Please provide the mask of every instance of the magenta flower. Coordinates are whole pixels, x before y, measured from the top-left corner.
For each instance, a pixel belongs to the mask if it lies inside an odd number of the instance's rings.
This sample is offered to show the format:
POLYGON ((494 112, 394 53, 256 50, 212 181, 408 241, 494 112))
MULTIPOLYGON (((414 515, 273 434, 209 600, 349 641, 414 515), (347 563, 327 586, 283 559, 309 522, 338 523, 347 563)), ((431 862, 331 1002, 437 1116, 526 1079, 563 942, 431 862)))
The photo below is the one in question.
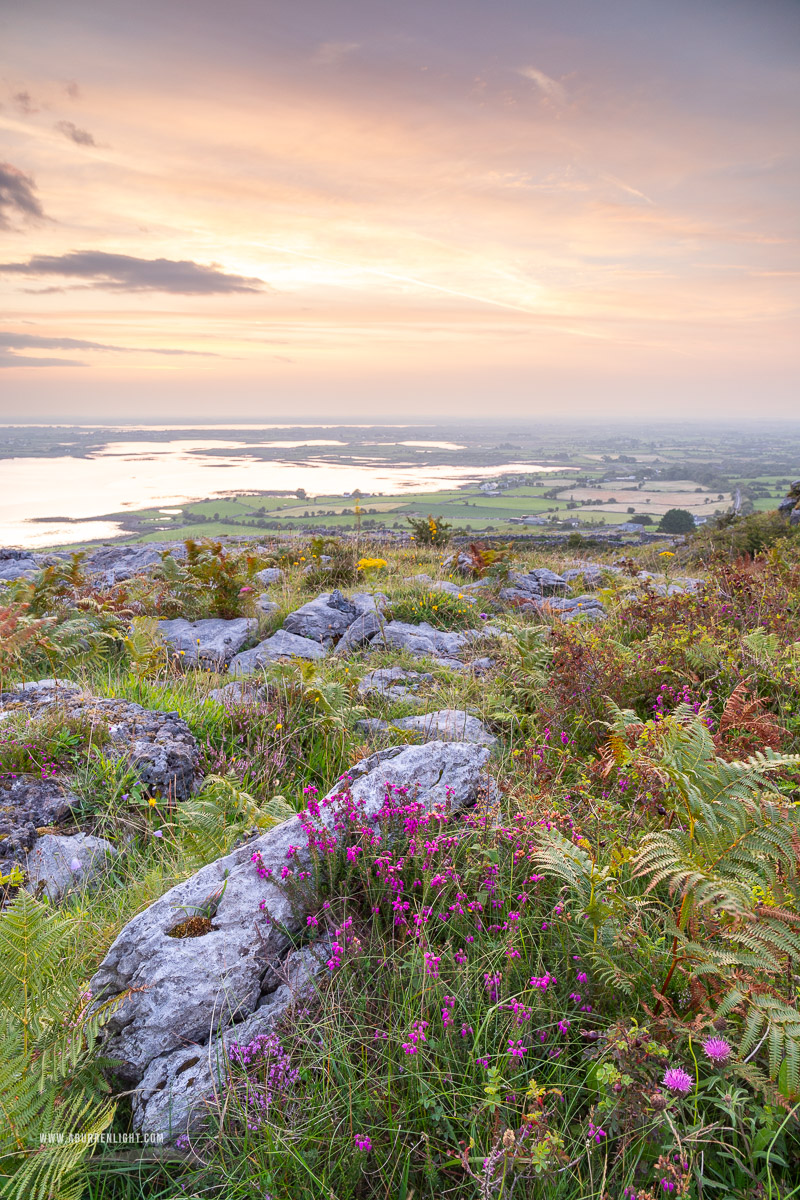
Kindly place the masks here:
POLYGON ((722 1063, 726 1061, 732 1052, 731 1046, 725 1039, 717 1037, 712 1037, 703 1043, 703 1050, 706 1056, 715 1063, 722 1063))
POLYGON ((665 1087, 678 1094, 683 1095, 687 1094, 691 1089, 694 1083, 692 1076, 687 1072, 681 1068, 669 1068, 665 1072, 662 1082, 665 1087))
POLYGON ((369 1153, 372 1149, 372 1145, 370 1137, 367 1135, 359 1136, 357 1135, 354 1140, 356 1149, 369 1153))

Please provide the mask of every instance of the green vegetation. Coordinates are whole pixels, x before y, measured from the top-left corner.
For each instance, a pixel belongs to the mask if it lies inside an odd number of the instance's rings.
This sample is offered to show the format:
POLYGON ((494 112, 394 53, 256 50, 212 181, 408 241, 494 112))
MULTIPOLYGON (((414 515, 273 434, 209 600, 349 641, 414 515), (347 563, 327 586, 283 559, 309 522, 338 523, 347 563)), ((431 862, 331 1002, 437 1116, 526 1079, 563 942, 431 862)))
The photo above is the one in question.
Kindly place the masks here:
MULTIPOLYGON (((76 884, 59 907, 20 888, 20 872, 1 881, 7 905, 0 916, 3 1152, 0 1194, 22 1200, 174 1200, 178 1195, 244 1200, 472 1197, 537 1200, 661 1200, 666 1197, 792 1200, 800 1177, 800 807, 800 541, 785 522, 756 513, 702 528, 684 547, 627 549, 599 585, 608 620, 561 623, 556 613, 505 609, 498 601, 511 550, 473 548, 473 569, 488 580, 477 605, 412 580, 421 572, 451 583, 443 547, 370 542, 194 543, 182 563, 168 555, 154 574, 99 588, 83 576, 81 559, 0 593, 0 686, 46 674, 77 679, 92 691, 183 716, 199 743, 206 783, 189 802, 147 795, 133 772, 107 759, 104 729, 15 715, 0 727, 0 784, 21 773, 71 781, 82 801, 74 820, 112 840, 121 853, 92 890, 76 884), (425 813, 412 796, 389 795, 379 828, 354 814, 348 841, 315 851, 309 940, 327 937, 330 969, 312 997, 301 1000, 271 1037, 232 1055, 231 1078, 205 1128, 174 1152, 91 1145, 93 1133, 131 1131, 128 1091, 103 1056, 102 1027, 111 1010, 91 1011, 87 983, 121 926, 170 887, 239 843, 302 808, 316 822, 316 800, 374 748, 356 724, 365 715, 397 719, 409 704, 358 693, 364 673, 388 665, 421 666, 432 676, 417 693, 425 709, 467 708, 499 737, 490 767, 497 784, 474 810, 445 818, 425 813), (268 667, 250 696, 221 704, 208 694, 226 678, 183 666, 158 640, 159 616, 236 616, 253 612, 254 575, 267 565, 282 565, 286 578, 269 589, 279 613, 259 625, 263 635, 332 579, 386 591, 393 618, 451 629, 480 626, 482 607, 506 635, 487 643, 495 667, 480 677, 388 650, 268 667), (704 587, 672 592, 637 574, 646 568, 668 586, 691 564, 704 587), (76 1142, 38 1143, 48 1132, 82 1135, 76 1142)), ((573 566, 571 553, 538 552, 513 561, 514 569, 573 566)))

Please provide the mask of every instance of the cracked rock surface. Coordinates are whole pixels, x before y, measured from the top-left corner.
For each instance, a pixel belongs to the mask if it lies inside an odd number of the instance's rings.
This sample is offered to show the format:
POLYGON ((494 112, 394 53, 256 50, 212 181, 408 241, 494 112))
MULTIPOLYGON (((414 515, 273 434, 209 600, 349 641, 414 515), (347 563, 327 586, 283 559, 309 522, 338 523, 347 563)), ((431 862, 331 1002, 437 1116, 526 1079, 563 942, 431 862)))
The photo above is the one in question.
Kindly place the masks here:
POLYGON ((45 680, 0 694, 0 714, 23 711, 34 717, 56 709, 67 718, 90 722, 107 736, 104 752, 118 758, 125 758, 139 776, 147 791, 184 800, 196 790, 201 778, 197 743, 186 722, 177 714, 146 709, 136 703, 122 699, 103 699, 84 693, 74 685, 55 680, 45 680))
MULTIPOLYGON (((298 847, 292 861, 304 865, 310 858, 299 819, 295 817, 201 869, 131 920, 116 938, 91 983, 93 994, 99 1001, 133 988, 140 989, 126 999, 108 1025, 107 1052, 122 1061, 121 1074, 132 1083, 148 1081, 137 1102, 138 1128, 163 1131, 172 1103, 161 1095, 178 1070, 163 1058, 185 1052, 188 1046, 205 1047, 192 1067, 215 1057, 214 1042, 227 1029, 253 1017, 255 1029, 273 1003, 259 1004, 274 991, 276 963, 285 960, 290 935, 303 928, 304 913, 292 906, 280 886, 260 877, 251 858, 256 851, 277 876, 291 848, 298 847), (212 928, 200 937, 170 937, 171 933, 187 916, 210 911, 212 928), (155 1091, 160 1097, 151 1110, 155 1091)), ((447 803, 455 810, 475 802, 488 780, 485 771, 488 748, 467 743, 434 741, 421 746, 393 747, 371 756, 351 769, 351 791, 366 815, 377 813, 383 805, 387 782, 415 793, 427 808, 447 803)), ((192 1103, 207 1093, 210 1077, 197 1071, 192 1103)), ((333 822, 332 808, 322 808, 326 825, 333 822)), ((171 1123, 170 1132, 181 1132, 171 1123)))

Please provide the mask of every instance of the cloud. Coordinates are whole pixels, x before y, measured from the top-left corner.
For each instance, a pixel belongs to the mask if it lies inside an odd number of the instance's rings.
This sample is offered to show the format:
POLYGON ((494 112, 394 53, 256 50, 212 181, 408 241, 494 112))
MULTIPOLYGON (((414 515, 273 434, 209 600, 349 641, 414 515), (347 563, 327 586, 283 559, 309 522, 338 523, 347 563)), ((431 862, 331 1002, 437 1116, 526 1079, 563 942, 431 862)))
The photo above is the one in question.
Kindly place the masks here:
POLYGON ((55 350, 91 350, 130 353, 147 353, 172 356, 189 356, 222 357, 211 352, 164 348, 140 347, 127 347, 65 337, 51 337, 0 330, 0 357, 5 360, 4 365, 74 365, 74 360, 51 360, 18 355, 15 351, 36 349, 55 350))
POLYGON ((26 90, 22 90, 12 95, 12 101, 17 110, 24 115, 32 115, 40 111, 36 105, 30 93, 26 90))
POLYGON ((535 83, 544 95, 549 99, 561 104, 566 103, 566 91, 560 82, 534 67, 528 66, 518 69, 519 74, 535 83))
POLYGON ((31 277, 54 275, 90 281, 87 286, 107 290, 127 292, 157 291, 187 295, 200 295, 260 292, 266 285, 262 279, 224 273, 217 264, 201 265, 190 260, 148 259, 96 251, 77 251, 57 256, 36 254, 25 263, 0 263, 0 274, 16 274, 31 277))
POLYGON ((44 213, 38 200, 34 194, 35 184, 33 178, 8 163, 0 163, 0 229, 8 229, 12 227, 7 217, 13 212, 29 219, 44 219, 44 213))
POLYGON ((72 80, 67 82, 64 86, 64 91, 72 100, 77 100, 81 98, 80 88, 76 81, 72 80))
POLYGON ((75 360, 52 358, 31 357, 16 354, 10 351, 0 350, 0 369, 8 368, 29 367, 84 367, 89 364, 75 360))
POLYGON ((330 64, 338 62, 343 58, 360 48, 361 43, 349 42, 327 42, 320 45, 313 57, 313 61, 320 64, 330 64))
POLYGON ((92 134, 85 130, 79 128, 71 121, 62 120, 56 123, 54 127, 66 137, 78 145, 91 146, 97 146, 92 134))

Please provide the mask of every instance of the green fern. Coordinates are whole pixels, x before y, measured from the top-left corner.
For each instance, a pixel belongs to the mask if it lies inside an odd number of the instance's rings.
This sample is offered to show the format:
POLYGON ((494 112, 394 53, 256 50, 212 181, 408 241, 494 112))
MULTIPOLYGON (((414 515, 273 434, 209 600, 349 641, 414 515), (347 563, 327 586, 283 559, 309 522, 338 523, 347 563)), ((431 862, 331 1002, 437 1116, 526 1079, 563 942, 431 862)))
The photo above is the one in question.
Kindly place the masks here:
POLYGON ((185 851, 198 864, 208 862, 229 852, 239 840, 254 831, 262 832, 296 815, 296 811, 282 796, 276 796, 261 804, 229 778, 209 775, 197 796, 179 806, 176 815, 178 828, 185 851))
MULTIPOLYGON (((596 977, 615 990, 650 992, 653 986, 652 965, 659 945, 666 976, 655 991, 666 996, 676 972, 685 980, 704 984, 716 1017, 735 1016, 741 1023, 740 1060, 759 1048, 760 1038, 768 1045, 768 1075, 785 1097, 800 1093, 800 1014, 786 984, 800 959, 800 878, 798 874, 800 806, 786 799, 773 777, 797 770, 800 756, 757 753, 744 762, 730 763, 718 757, 705 721, 684 704, 670 717, 643 725, 635 714, 612 706, 611 745, 616 763, 630 770, 656 774, 671 812, 671 825, 646 834, 632 860, 621 862, 617 874, 598 866, 589 852, 553 831, 542 833, 536 859, 538 868, 562 881, 581 908, 581 925, 592 929, 592 945, 585 953, 593 958, 596 977), (618 947, 638 928, 637 944, 620 969, 618 947)), ((759 1071, 756 1064, 747 1064, 747 1079, 759 1071)))
POLYGON ((22 1200, 76 1200, 82 1191, 81 1166, 92 1145, 91 1137, 107 1127, 115 1112, 93 1054, 100 1031, 127 994, 93 1008, 90 995, 65 973, 64 964, 69 961, 75 930, 74 918, 20 890, 0 918, 0 953, 4 966, 0 979, 0 1162, 5 1178, 0 1187, 0 1196, 22 1200))

